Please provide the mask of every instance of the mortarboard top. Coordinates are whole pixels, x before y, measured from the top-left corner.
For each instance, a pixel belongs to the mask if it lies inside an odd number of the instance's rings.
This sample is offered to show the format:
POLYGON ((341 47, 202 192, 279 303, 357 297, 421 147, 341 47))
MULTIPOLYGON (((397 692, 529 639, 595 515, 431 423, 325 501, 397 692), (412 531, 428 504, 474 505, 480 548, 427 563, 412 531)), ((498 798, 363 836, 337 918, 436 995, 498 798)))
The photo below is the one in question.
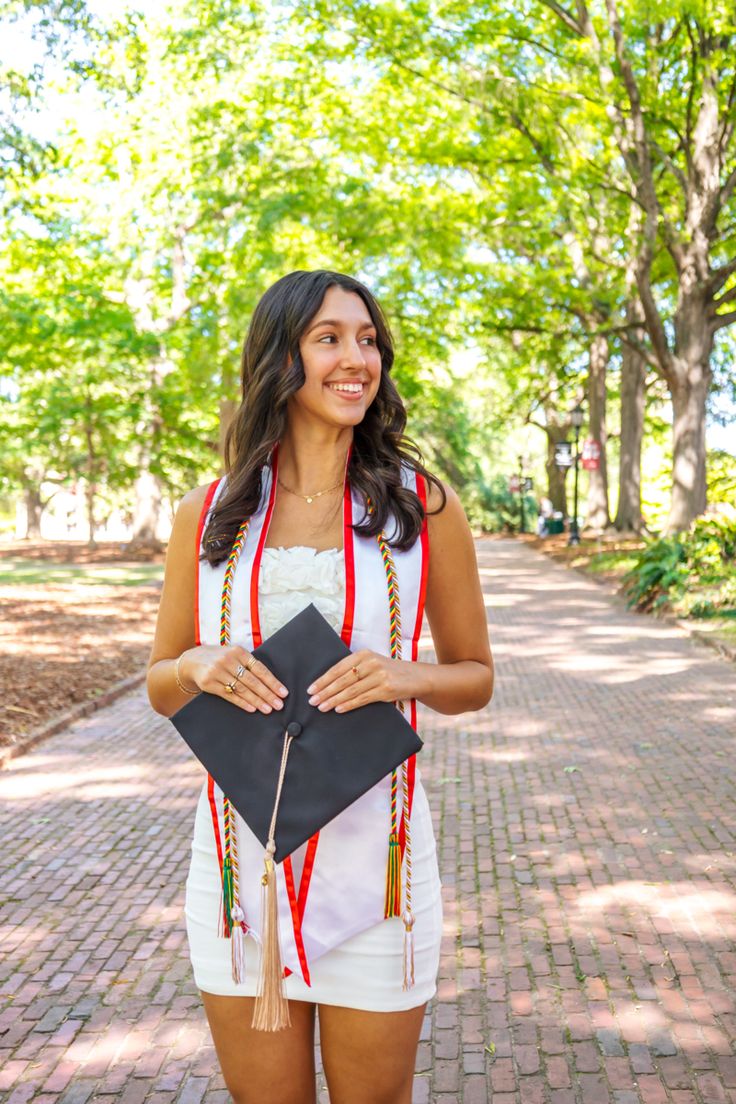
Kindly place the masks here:
POLYGON ((374 702, 342 714, 308 705, 307 686, 351 652, 314 605, 310 604, 252 652, 289 689, 281 710, 250 713, 220 696, 203 692, 173 715, 170 720, 260 842, 266 847, 274 810, 286 734, 292 736, 277 813, 274 861, 279 863, 378 782, 423 746, 420 737, 392 702, 374 702))

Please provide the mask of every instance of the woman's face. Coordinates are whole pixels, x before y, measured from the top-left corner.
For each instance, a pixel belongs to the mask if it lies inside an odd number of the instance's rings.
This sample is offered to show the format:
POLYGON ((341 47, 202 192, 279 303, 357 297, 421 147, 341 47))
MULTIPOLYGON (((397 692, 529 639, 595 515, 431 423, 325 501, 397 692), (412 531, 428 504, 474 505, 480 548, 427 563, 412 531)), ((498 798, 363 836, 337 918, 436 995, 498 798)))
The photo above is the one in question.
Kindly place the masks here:
POLYGON ((376 343, 376 330, 363 299, 356 292, 349 292, 338 286, 332 286, 327 290, 320 308, 299 341, 306 382, 289 400, 302 412, 336 427, 352 426, 361 422, 379 387, 381 371, 381 355, 376 343))

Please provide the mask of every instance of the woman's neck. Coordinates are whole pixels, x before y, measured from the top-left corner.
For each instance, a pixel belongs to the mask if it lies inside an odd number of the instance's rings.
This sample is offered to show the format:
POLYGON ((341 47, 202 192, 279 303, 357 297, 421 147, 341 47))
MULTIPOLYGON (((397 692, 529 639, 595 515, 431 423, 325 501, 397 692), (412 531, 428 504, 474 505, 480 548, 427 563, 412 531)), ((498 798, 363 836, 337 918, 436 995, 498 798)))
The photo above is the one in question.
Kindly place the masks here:
POLYGON ((293 491, 304 495, 323 490, 343 480, 348 453, 352 440, 352 427, 332 433, 291 435, 288 430, 279 444, 278 455, 278 477, 293 491))

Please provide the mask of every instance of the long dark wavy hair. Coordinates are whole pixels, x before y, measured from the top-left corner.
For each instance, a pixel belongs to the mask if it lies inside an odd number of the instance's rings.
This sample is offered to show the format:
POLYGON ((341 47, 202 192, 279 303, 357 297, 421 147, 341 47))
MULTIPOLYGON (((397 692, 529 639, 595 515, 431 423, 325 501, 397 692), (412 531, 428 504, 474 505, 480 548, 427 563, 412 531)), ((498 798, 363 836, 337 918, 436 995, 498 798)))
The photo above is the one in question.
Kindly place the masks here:
POLYGON ((300 339, 318 312, 329 287, 338 286, 362 297, 376 330, 376 343, 381 355, 381 373, 378 391, 361 422, 353 427, 353 444, 347 474, 349 483, 371 499, 374 509, 351 527, 362 536, 374 536, 384 529, 392 515, 395 523, 389 543, 402 551, 412 546, 420 533, 425 513, 420 497, 401 483, 401 461, 439 488, 442 502, 437 511, 443 508, 447 498, 440 480, 425 469, 419 447, 403 434, 408 416, 390 373, 395 355, 389 326, 377 301, 362 283, 347 275, 328 270, 294 271, 282 277, 263 294, 254 311, 244 344, 241 367, 242 399, 227 432, 225 443, 226 488, 212 512, 205 531, 203 556, 213 567, 228 557, 242 521, 257 511, 262 494, 261 471, 287 427, 287 400, 306 382, 299 346, 300 339))

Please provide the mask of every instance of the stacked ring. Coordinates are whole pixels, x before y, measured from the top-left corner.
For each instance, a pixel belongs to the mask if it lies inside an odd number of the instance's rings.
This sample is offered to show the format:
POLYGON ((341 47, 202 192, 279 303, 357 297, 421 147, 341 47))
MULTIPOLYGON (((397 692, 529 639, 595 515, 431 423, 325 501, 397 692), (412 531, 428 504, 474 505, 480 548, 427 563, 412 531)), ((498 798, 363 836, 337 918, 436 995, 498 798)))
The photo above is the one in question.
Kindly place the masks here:
POLYGON ((256 657, 251 654, 246 664, 239 663, 234 677, 230 682, 225 684, 225 691, 231 694, 234 693, 236 683, 239 682, 246 670, 250 671, 257 661, 256 657))

